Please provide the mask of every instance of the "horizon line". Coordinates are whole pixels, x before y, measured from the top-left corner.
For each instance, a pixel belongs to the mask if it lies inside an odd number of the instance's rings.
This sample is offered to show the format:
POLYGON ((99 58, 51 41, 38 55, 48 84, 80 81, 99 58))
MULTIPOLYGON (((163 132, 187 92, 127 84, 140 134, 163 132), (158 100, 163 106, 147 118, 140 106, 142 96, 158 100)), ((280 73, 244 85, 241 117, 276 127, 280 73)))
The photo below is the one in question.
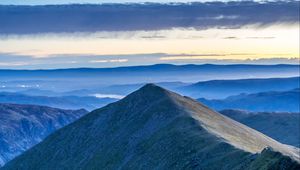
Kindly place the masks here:
POLYGON ((16 69, 4 68, 0 68, 0 71, 47 71, 66 70, 73 70, 88 69, 92 70, 101 69, 113 69, 124 68, 143 67, 164 66, 180 66, 178 67, 187 66, 264 66, 268 67, 275 66, 298 66, 300 70, 300 63, 298 64, 239 64, 214 64, 210 63, 198 64, 174 64, 162 63, 158 63, 158 64, 132 65, 125 66, 107 67, 75 67, 57 68, 39 69, 40 68, 34 69, 25 69, 19 68, 21 69, 14 68, 16 69))

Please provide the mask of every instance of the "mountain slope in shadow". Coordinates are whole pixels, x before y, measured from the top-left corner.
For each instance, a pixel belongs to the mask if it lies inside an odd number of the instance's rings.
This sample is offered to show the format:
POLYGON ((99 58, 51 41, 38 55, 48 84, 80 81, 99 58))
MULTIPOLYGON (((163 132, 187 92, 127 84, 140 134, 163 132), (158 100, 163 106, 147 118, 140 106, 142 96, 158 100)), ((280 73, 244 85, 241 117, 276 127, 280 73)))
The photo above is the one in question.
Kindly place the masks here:
POLYGON ((255 169, 255 167, 273 167, 279 164, 290 169, 300 168, 298 150, 296 148, 282 144, 250 128, 209 109, 195 100, 181 96, 152 84, 148 84, 121 100, 89 113, 80 119, 51 135, 42 142, 28 151, 7 164, 2 169, 6 170, 11 169, 123 169, 238 169, 255 169))
POLYGON ((82 116, 88 112, 84 110, 65 110, 47 107, 43 106, 29 105, 7 104, 0 104, 0 166, 2 165, 41 141, 47 136, 51 133, 60 128, 76 120, 82 116))

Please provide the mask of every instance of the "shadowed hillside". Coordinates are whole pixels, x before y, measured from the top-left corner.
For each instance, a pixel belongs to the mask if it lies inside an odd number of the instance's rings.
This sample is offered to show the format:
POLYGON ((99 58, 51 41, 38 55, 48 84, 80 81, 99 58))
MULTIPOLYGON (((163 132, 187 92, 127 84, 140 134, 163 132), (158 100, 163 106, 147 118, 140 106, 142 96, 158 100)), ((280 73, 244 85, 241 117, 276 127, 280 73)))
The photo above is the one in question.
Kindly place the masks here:
POLYGON ((60 128, 72 122, 88 112, 84 110, 65 110, 47 107, 41 106, 28 105, 6 104, 0 104, 0 166, 7 162, 28 149, 38 143, 51 133, 60 128))

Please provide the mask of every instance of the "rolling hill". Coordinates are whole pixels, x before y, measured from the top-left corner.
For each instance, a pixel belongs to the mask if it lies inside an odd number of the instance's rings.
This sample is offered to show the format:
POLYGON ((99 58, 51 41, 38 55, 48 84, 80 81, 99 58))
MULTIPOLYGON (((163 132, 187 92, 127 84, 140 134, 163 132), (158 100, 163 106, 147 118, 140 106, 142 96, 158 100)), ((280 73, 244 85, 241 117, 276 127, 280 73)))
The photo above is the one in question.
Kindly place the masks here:
POLYGON ((195 98, 218 99, 222 99, 234 95, 238 95, 242 93, 256 93, 268 91, 284 91, 292 89, 299 88, 300 86, 300 77, 292 77, 290 78, 280 78, 248 79, 224 80, 216 80, 200 82, 190 85, 178 88, 176 91, 182 94, 195 98))
POLYGON ((53 108, 41 106, 29 105, 5 104, 0 104, 0 166, 7 162, 36 144, 42 140, 51 133, 60 128, 72 122, 88 112, 84 110, 64 110, 53 108))
POLYGON ((292 170, 300 169, 299 150, 291 146, 282 144, 261 133, 216 112, 194 100, 169 91, 152 84, 148 84, 123 99, 87 114, 80 119, 50 135, 42 142, 7 164, 1 169, 5 170, 20 169, 33 169, 37 170, 58 169, 231 169, 256 169, 260 167, 268 169, 281 166, 292 170))
POLYGON ((203 98, 197 99, 201 102, 208 106, 217 110, 230 109, 235 109, 246 110, 256 112, 295 112, 300 113, 300 88, 286 91, 273 91, 257 93, 249 94, 242 94, 228 97, 222 100, 208 100, 203 98))

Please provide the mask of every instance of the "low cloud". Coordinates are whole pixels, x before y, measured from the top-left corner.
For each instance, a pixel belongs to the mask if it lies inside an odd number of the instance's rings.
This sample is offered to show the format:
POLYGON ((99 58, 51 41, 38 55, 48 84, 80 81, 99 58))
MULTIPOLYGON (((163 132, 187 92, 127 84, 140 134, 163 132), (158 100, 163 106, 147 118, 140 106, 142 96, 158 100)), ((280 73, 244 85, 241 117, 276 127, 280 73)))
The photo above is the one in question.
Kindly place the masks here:
POLYGON ((233 36, 229 36, 231 37, 225 37, 222 39, 240 39, 240 38, 233 36))
MULTIPOLYGON (((209 59, 203 58, 203 56, 180 56, 176 57, 161 57, 160 59, 161 61, 165 61, 173 63, 177 63, 186 64, 190 63, 205 64, 207 63, 212 64, 264 64, 268 65, 279 64, 288 64, 299 65, 300 63, 300 59, 295 57, 296 58, 269 58, 245 59, 213 59, 215 58, 209 59)), ((225 55, 223 56, 227 56, 229 55, 225 55)))
POLYGON ((276 37, 247 37, 247 39, 274 39, 276 37))
MULTIPOLYGON (((0 6, 0 34, 4 35, 9 34, 18 34, 57 33, 82 32, 114 31, 159 30, 177 28, 193 28, 197 29, 220 28, 239 28, 248 25, 254 25, 261 27, 276 24, 295 24, 299 23, 299 1, 267 1, 263 2, 241 1, 233 2, 207 2, 159 4, 157 3, 131 4, 113 4, 91 5, 60 5, 38 6, 0 6)), ((159 36, 155 38, 164 38, 159 36)))
POLYGON ((111 62, 109 63, 120 62, 118 63, 124 62, 128 62, 128 59, 113 59, 109 60, 92 60, 88 62, 93 63, 108 63, 111 62))
POLYGON ((125 97, 126 96, 114 94, 101 94, 97 93, 92 95, 90 95, 95 97, 98 98, 106 98, 121 99, 125 97))
POLYGON ((159 60, 164 61, 181 60, 194 60, 203 59, 205 57, 214 57, 227 56, 224 54, 170 54, 163 57, 160 57, 159 60))
POLYGON ((30 65, 30 63, 22 62, 0 62, 0 67, 12 67, 13 66, 14 67, 19 66, 23 66, 30 65))

